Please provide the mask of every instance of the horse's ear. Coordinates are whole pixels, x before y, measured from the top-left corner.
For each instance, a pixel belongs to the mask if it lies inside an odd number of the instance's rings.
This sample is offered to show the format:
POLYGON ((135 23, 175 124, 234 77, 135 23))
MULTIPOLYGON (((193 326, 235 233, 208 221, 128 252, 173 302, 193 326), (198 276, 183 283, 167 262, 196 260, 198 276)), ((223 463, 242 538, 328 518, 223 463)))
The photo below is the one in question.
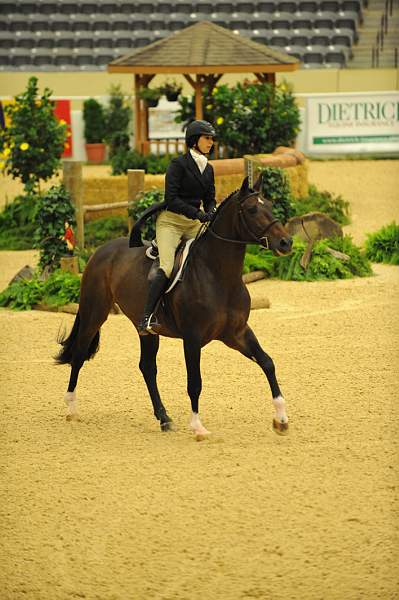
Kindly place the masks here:
POLYGON ((255 192, 260 192, 262 188, 262 181, 263 175, 262 171, 259 175, 259 176, 255 183, 253 188, 255 192))
POLYGON ((240 194, 241 196, 245 194, 249 189, 249 178, 250 177, 246 176, 243 181, 240 190, 240 194))

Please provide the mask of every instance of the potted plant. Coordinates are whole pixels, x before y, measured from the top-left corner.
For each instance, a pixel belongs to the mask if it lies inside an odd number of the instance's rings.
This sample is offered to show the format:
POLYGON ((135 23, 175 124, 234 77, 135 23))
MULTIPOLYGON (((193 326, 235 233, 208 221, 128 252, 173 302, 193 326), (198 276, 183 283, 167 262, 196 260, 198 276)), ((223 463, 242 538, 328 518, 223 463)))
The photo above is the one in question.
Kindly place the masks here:
POLYGON ((175 81, 166 81, 166 83, 160 88, 161 92, 165 95, 168 101, 177 101, 178 98, 182 90, 182 86, 180 85, 175 81))
POLYGON ((152 88, 146 87, 141 89, 138 93, 139 97, 145 101, 148 107, 156 107, 162 94, 161 93, 160 88, 152 88))
POLYGON ((104 139, 106 134, 104 110, 102 106, 97 100, 90 98, 83 103, 84 136, 86 141, 86 150, 88 161, 91 162, 98 163, 104 161, 105 157, 105 146, 104 139))

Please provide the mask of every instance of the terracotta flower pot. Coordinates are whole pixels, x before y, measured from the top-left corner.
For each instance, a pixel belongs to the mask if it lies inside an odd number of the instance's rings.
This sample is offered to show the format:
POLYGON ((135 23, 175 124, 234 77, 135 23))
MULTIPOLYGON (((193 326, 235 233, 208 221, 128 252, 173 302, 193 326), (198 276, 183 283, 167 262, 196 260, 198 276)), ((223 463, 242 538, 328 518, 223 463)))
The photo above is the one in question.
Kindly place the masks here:
POLYGON ((86 152, 88 161, 94 163, 102 163, 105 159, 105 155, 106 147, 104 143, 96 143, 92 144, 86 144, 86 152))

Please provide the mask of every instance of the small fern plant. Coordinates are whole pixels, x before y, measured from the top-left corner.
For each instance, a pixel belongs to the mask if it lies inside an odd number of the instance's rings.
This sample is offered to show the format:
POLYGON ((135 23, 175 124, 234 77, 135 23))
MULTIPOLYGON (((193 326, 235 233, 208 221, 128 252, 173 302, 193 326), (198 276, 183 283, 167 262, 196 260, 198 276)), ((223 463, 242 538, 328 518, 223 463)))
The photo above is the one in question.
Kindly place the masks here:
POLYGON ((399 265, 399 226, 395 221, 390 224, 383 227, 376 232, 369 235, 368 233, 365 245, 367 257, 373 262, 384 263, 394 265, 399 265))

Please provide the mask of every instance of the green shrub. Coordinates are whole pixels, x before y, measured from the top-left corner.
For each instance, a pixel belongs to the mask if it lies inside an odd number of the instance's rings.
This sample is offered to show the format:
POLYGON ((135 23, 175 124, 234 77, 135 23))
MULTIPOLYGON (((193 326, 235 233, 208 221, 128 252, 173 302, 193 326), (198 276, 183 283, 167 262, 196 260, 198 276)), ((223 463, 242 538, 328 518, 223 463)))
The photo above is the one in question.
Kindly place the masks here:
POLYGON ((9 250, 20 250, 29 249, 34 247, 34 237, 36 226, 35 220, 37 214, 39 197, 35 194, 31 193, 17 196, 12 202, 6 205, 4 209, 0 214, 0 249, 9 250))
POLYGON ((68 222, 71 226, 75 226, 75 212, 69 194, 63 185, 53 186, 40 198, 38 203, 37 222, 37 228, 35 234, 36 245, 40 248, 40 253, 39 266, 42 271, 46 268, 52 271, 60 267, 60 257, 67 254, 67 247, 65 241, 62 239, 65 232, 64 223, 68 222))
POLYGON ((244 262, 243 273, 245 274, 254 271, 261 270, 265 272, 269 276, 273 273, 274 265, 274 258, 272 254, 268 251, 263 249, 257 245, 248 245, 246 251, 244 262))
POLYGON ((57 306, 64 305, 71 302, 78 302, 80 291, 80 279, 78 276, 65 271, 57 270, 52 273, 47 280, 43 281, 36 276, 29 280, 21 280, 12 284, 0 293, 0 306, 6 306, 13 309, 20 310, 30 310, 35 304, 44 303, 51 306, 57 306))
POLYGON ((280 257, 274 257, 274 264, 273 275, 281 279, 286 280, 307 281, 341 279, 351 278, 354 276, 368 276, 372 274, 372 270, 369 261, 365 255, 359 248, 354 245, 350 236, 344 236, 344 238, 327 239, 316 242, 313 248, 310 263, 305 271, 300 264, 300 261, 306 248, 307 244, 295 237, 291 255, 280 257), (342 252, 350 257, 349 261, 343 261, 331 255, 326 249, 327 246, 338 251, 342 252))
POLYGON ((104 108, 98 101, 93 98, 88 98, 83 104, 84 135, 87 144, 103 143, 107 132, 106 131, 104 108))
POLYGON ((142 155, 137 151, 132 149, 128 150, 124 148, 118 148, 114 155, 111 158, 112 175, 126 174, 128 169, 142 169, 149 174, 161 174, 165 173, 173 155, 163 155, 159 156, 152 154, 146 156, 142 155))
POLYGON ((111 85, 109 105, 105 108, 105 141, 109 148, 109 154, 110 160, 119 150, 126 151, 129 149, 129 127, 132 111, 121 89, 120 85, 111 85))
POLYGON ((108 241, 128 234, 128 226, 126 217, 117 216, 113 216, 92 221, 85 224, 85 244, 89 247, 97 247, 108 241))
MULTIPOLYGON (((246 154, 254 154, 271 152, 278 146, 292 146, 299 130, 300 120, 299 110, 295 102, 291 87, 285 81, 275 87, 272 83, 244 82, 231 87, 225 84, 214 87, 211 94, 204 90, 203 101, 204 117, 215 125, 219 144, 225 147, 230 156, 242 156, 246 154)), ((194 117, 193 106, 193 100, 180 96, 179 101, 181 108, 176 117, 176 121, 187 124, 194 117)))
POLYGON ((262 173, 262 194, 273 203, 273 215, 281 221, 281 223, 285 224, 289 218, 293 216, 295 213, 293 206, 293 200, 289 179, 285 171, 281 168, 268 167, 258 171, 262 173))
MULTIPOLYGON (((143 193, 139 200, 132 205, 129 209, 129 215, 134 221, 138 220, 145 210, 155 203, 162 202, 164 199, 164 195, 163 191, 156 189, 143 193)), ((142 239, 151 240, 155 238, 155 223, 157 215, 155 215, 146 221, 142 229, 142 239)))
POLYGON ((384 263, 395 265, 399 265, 399 226, 395 221, 390 224, 383 227, 375 233, 369 234, 368 233, 365 245, 367 257, 373 262, 384 263))
POLYGON ((350 204, 339 195, 335 196, 331 193, 327 191, 321 191, 316 188, 316 186, 311 184, 309 187, 309 191, 308 196, 298 199, 294 199, 292 204, 296 215, 300 216, 309 212, 321 212, 327 215, 341 225, 346 225, 350 223, 350 204))

